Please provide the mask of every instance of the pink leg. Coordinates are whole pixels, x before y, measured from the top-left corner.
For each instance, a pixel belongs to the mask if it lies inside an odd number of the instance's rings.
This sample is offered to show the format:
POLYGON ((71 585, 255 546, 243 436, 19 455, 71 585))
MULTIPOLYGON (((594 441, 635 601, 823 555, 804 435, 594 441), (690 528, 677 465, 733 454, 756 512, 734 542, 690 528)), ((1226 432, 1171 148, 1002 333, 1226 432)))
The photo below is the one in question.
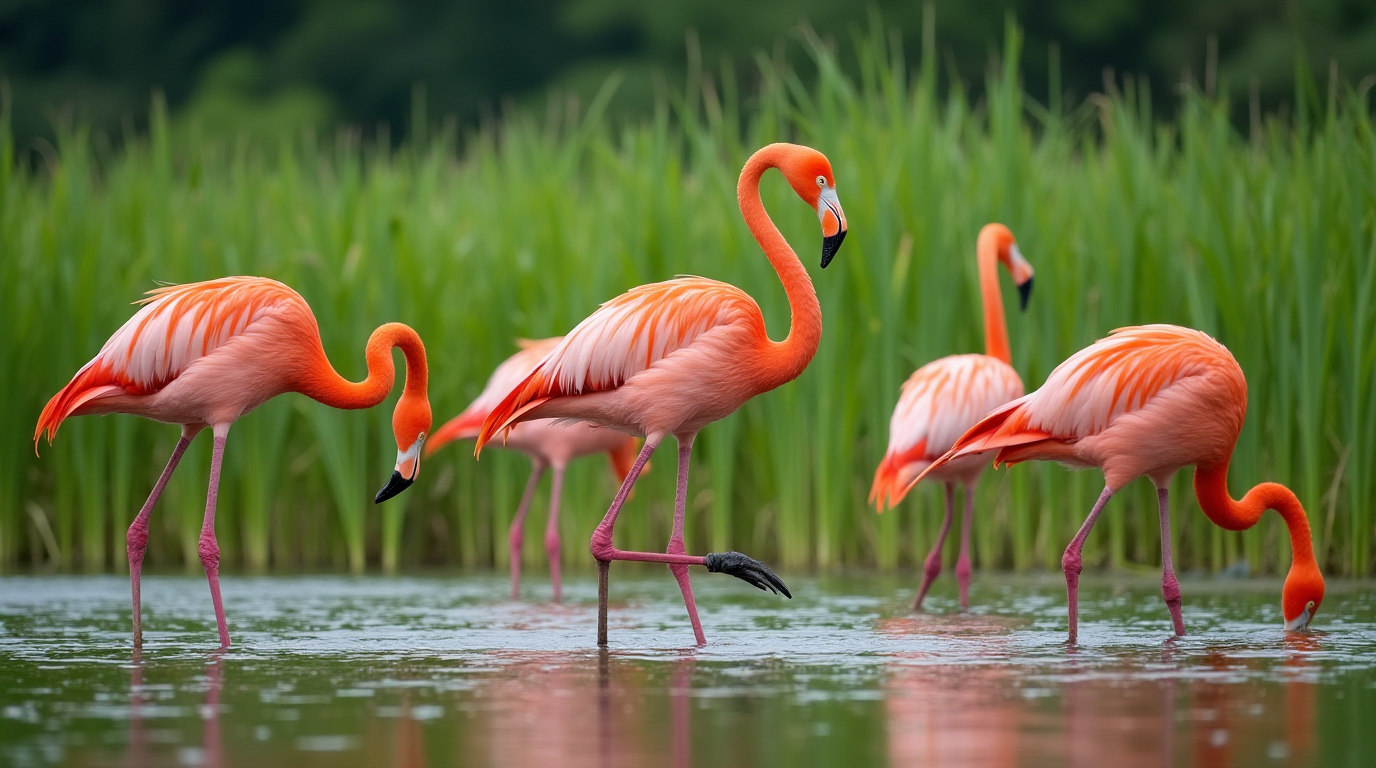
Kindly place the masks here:
MULTIPOLYGON (((664 436, 650 434, 606 515, 596 528, 589 547, 599 566, 599 645, 606 645, 606 613, 609 567, 612 560, 651 562, 683 566, 700 565, 715 573, 725 573, 748 582, 763 591, 769 591, 792 598, 781 580, 763 564, 738 552, 710 553, 704 557, 671 551, 675 549, 682 550, 683 514, 686 502, 686 470, 691 439, 682 439, 679 484, 675 528, 678 545, 671 536, 670 551, 663 554, 617 550, 613 545, 613 528, 620 510, 648 459, 664 436)), ((685 577, 680 582, 699 643, 703 641, 690 588, 685 577)))
MULTIPOLYGON (((671 536, 666 553, 682 555, 686 553, 684 534, 689 469, 691 450, 695 434, 676 436, 679 443, 679 454, 677 486, 674 519, 671 536)), ((669 568, 680 586, 697 644, 705 645, 705 636, 702 629, 691 587, 688 566, 683 564, 671 564, 669 568)))
POLYGON ((150 514, 194 436, 200 431, 200 427, 192 428, 184 427, 183 432, 164 470, 145 503, 128 530, 126 537, 132 595, 134 648, 141 648, 142 643, 141 620, 141 569, 147 545, 150 514))
POLYGON ((1082 569, 1082 549, 1085 541, 1097 518, 1114 492, 1106 487, 1092 509, 1089 515, 1063 555, 1062 565, 1067 584, 1068 596, 1069 631, 1069 643, 1074 644, 1077 639, 1077 604, 1079 576, 1082 569))
POLYGON ((610 562, 618 553, 612 545, 612 535, 615 522, 619 512, 645 465, 662 439, 663 435, 652 435, 647 437, 640 453, 624 480, 608 511, 595 530, 590 543, 590 549, 599 565, 599 595, 598 646, 607 646, 607 622, 610 562))
POLYGON ((939 574, 941 569, 941 551, 953 519, 955 486, 951 483, 945 483, 945 518, 936 542, 924 561, 924 576, 913 608, 914 612, 921 610, 922 603, 932 583, 939 574))
POLYGON ((1180 587, 1173 570, 1168 495, 1168 487, 1159 487, 1158 490, 1163 570, 1162 593, 1172 619, 1176 636, 1184 637, 1186 632, 1181 611, 1182 597, 1180 587))
POLYGON ((955 573, 958 583, 960 605, 963 611, 969 609, 969 599, 968 595, 972 569, 970 555, 970 540, 974 500, 975 483, 971 483, 965 486, 965 507, 961 537, 960 553, 955 568, 955 573))
POLYGON ((230 639, 221 598, 218 569, 220 554, 214 531, 214 521, 222 461, 226 440, 227 427, 222 428, 216 427, 215 432, 212 459, 206 508, 199 544, 199 554, 207 576, 218 627, 221 648, 230 648, 230 639))
POLYGON ((545 548, 549 562, 554 602, 561 602, 562 595, 561 580, 561 541, 558 522, 563 481, 566 467, 563 463, 556 463, 553 468, 550 505, 545 534, 545 548))
POLYGON ((534 461, 531 475, 509 530, 509 562, 511 578, 511 600, 519 600, 521 563, 521 556, 524 522, 535 491, 546 467, 542 461, 534 461))

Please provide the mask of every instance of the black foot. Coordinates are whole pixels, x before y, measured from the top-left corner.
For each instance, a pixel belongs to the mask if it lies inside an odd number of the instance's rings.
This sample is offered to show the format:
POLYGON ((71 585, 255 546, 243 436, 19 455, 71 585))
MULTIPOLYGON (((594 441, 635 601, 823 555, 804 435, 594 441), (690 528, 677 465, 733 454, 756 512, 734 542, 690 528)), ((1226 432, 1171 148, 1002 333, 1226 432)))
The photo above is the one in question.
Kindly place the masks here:
POLYGON ((783 582, 764 564, 741 553, 735 551, 724 553, 708 553, 705 558, 705 564, 709 572, 729 574, 745 581, 764 591, 771 591, 791 599, 791 594, 783 582))

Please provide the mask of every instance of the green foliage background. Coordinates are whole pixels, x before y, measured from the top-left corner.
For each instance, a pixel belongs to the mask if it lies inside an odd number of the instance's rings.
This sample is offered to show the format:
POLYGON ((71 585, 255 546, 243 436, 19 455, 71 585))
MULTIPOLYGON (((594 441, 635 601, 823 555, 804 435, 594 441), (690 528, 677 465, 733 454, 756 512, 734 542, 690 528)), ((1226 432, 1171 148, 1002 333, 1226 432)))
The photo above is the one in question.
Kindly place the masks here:
MULTIPOLYGON (((1007 222, 1037 269, 1037 293, 1026 315, 1010 314, 1014 363, 1031 389, 1064 357, 1120 325, 1170 321, 1207 330, 1231 348, 1250 378, 1250 411, 1231 474, 1234 495, 1266 478, 1291 484, 1310 511, 1321 559, 1330 573, 1371 574, 1376 412, 1376 146, 1366 94, 1334 80, 1325 90, 1300 70, 1294 110, 1235 130, 1232 105, 1187 90, 1170 120, 1153 116, 1149 92, 1131 84, 1079 104, 1028 96, 1019 77, 1022 37, 1012 28, 976 102, 938 72, 938 49, 929 38, 911 69, 895 36, 876 24, 835 50, 804 31, 797 69, 784 52, 739 71, 693 68, 640 120, 607 117, 614 79, 585 107, 559 100, 544 111, 515 110, 499 125, 470 134, 419 129, 399 148, 345 131, 326 137, 224 140, 174 128, 158 103, 147 135, 114 152, 87 128, 67 129, 36 166, 16 162, 16 134, 0 120, 0 398, 0 566, 121 567, 126 527, 171 452, 178 430, 128 417, 74 418, 39 458, 28 440, 42 405, 134 310, 127 304, 158 281, 187 282, 228 274, 270 275, 297 287, 316 311, 329 355, 343 374, 363 378, 363 345, 372 328, 389 319, 411 323, 428 343, 436 418, 459 412, 519 338, 561 334, 606 299, 634 285, 689 272, 734 282, 758 298, 776 338, 784 335, 788 306, 772 271, 740 219, 732 190, 744 158, 765 142, 791 139, 821 148, 832 160, 852 230, 833 267, 816 271, 817 221, 777 177, 765 180, 765 204, 814 274, 827 326, 818 356, 803 376, 706 430, 698 441, 688 537, 691 551, 740 549, 786 568, 859 564, 893 569, 918 562, 940 521, 939 491, 926 488, 881 517, 864 505, 899 385, 914 367, 937 356, 981 348, 973 239, 985 221, 1007 222)), ((489 565, 505 560, 505 531, 529 470, 523 458, 494 450, 477 463, 462 446, 435 457, 410 492, 378 508, 370 500, 392 465, 388 404, 368 412, 336 412, 293 394, 242 419, 230 433, 218 525, 226 563, 256 568, 489 565)), ((1030 464, 985 475, 974 532, 977 567, 1052 568, 1101 487, 1096 474, 1030 464)), ((1197 512, 1185 473, 1175 482, 1177 564, 1184 569, 1223 567, 1241 558, 1272 572, 1289 562, 1283 526, 1273 515, 1243 535, 1218 530, 1197 512)), ((210 446, 198 439, 153 515, 152 563, 194 568, 210 446)), ((1153 493, 1144 480, 1120 493, 1085 550, 1089 563, 1152 566, 1160 561, 1153 493)), ((564 505, 565 562, 587 563, 585 542, 615 489, 600 458, 572 469, 564 505)), ((619 546, 654 550, 667 540, 673 493, 672 463, 658 462, 621 518, 619 546)), ((527 537, 530 560, 539 561, 539 537, 527 537)))
POLYGON ((1267 108, 1291 101, 1296 60, 1325 73, 1331 64, 1352 83, 1376 72, 1376 5, 1366 0, 932 0, 868 0, 864 3, 827 0, 467 0, 10 0, 0 3, 0 79, 9 82, 14 102, 13 129, 24 152, 52 136, 54 124, 75 121, 116 137, 146 129, 149 98, 155 90, 164 94, 175 123, 190 121, 230 137, 247 131, 272 138, 284 130, 349 124, 369 132, 388 129, 393 142, 409 130, 413 91, 423 92, 430 115, 472 126, 483 115, 500 115, 509 103, 542 103, 551 87, 589 100, 613 71, 626 76, 608 109, 620 114, 641 114, 686 74, 685 42, 711 68, 725 59, 748 63, 756 49, 776 47, 795 64, 807 63, 801 48, 777 43, 803 20, 824 37, 842 39, 874 9, 908 40, 906 54, 916 59, 927 6, 941 25, 936 59, 975 90, 1010 12, 1027 29, 1027 57, 1021 73, 1032 93, 1044 94, 1053 77, 1078 99, 1103 88, 1105 68, 1156 82, 1155 106, 1170 107, 1183 73, 1238 94, 1255 93, 1267 108), (1050 64, 1053 46, 1060 60, 1059 75, 1050 64))

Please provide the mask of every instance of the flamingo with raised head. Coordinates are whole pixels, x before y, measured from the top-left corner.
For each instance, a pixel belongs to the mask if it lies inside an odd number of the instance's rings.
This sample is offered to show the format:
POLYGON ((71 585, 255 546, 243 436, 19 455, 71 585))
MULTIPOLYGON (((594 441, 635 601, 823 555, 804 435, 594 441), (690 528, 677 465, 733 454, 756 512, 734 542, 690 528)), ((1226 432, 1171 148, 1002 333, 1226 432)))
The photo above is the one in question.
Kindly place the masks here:
POLYGON ((431 415, 426 393, 427 369, 423 344, 414 330, 397 322, 375 329, 366 346, 367 380, 353 384, 337 374, 324 353, 317 323, 306 301, 288 285, 259 277, 232 277, 151 290, 141 309, 112 336, 101 349, 43 409, 34 434, 35 447, 45 431, 50 444, 63 420, 71 416, 124 413, 181 426, 181 436, 167 465, 126 536, 132 591, 134 645, 142 646, 140 584, 151 511, 192 439, 208 425, 214 440, 206 507, 198 552, 208 580, 222 648, 231 644, 219 588, 219 552, 214 529, 217 495, 227 434, 234 421, 277 395, 295 391, 337 409, 362 409, 380 404, 394 386, 395 372, 391 349, 400 348, 406 360, 406 382, 392 419, 398 454, 393 474, 374 499, 378 504, 400 493, 415 480, 431 415))
POLYGON ((619 560, 667 563, 680 587, 698 645, 706 644, 689 581, 688 566, 697 565, 741 578, 759 588, 790 596, 786 586, 764 564, 736 552, 687 556, 683 536, 691 446, 696 435, 705 425, 729 415, 750 399, 798 377, 818 349, 822 329, 820 303, 806 270, 764 209, 758 184, 766 169, 778 168, 796 193, 818 213, 823 232, 822 269, 831 262, 847 231, 830 163, 819 151, 803 146, 779 143, 760 148, 745 164, 737 188, 739 206, 748 227, 781 279, 791 310, 792 326, 782 343, 770 340, 759 305, 746 293, 730 284, 692 276, 638 287, 606 303, 576 327, 489 415, 478 438, 477 451, 497 434, 525 420, 548 418, 584 421, 646 438, 644 445, 589 545, 599 567, 598 645, 607 643, 607 599, 610 562, 619 560), (625 551, 613 547, 613 530, 618 514, 645 464, 666 435, 674 435, 679 447, 677 488, 672 532, 666 554, 625 551))
MULTIPOLYGON (((512 600, 520 598, 521 552, 525 519, 537 485, 547 469, 552 470, 550 504, 544 543, 549 562, 554 602, 561 601, 561 541, 558 524, 561 495, 566 468, 573 459, 605 452, 618 482, 623 481, 639 451, 635 439, 621 432, 597 428, 585 423, 560 424, 551 419, 524 422, 511 430, 504 447, 526 454, 533 464, 532 473, 510 527, 508 536, 512 600)), ((522 382, 563 338, 554 337, 541 340, 519 340, 521 349, 498 366, 477 398, 461 413, 436 430, 426 442, 424 452, 427 457, 443 446, 456 440, 477 438, 486 417, 511 389, 522 382)))
POLYGON ((1157 487, 1163 563, 1162 591, 1177 637, 1185 634, 1179 585, 1172 566, 1168 490, 1170 479, 1180 468, 1195 465, 1194 488, 1200 507, 1214 524, 1231 531, 1247 530, 1258 522, 1265 509, 1276 509, 1288 527, 1293 558, 1281 595, 1285 630, 1306 629, 1324 600, 1324 582, 1314 555, 1307 516, 1297 497, 1286 486, 1269 482, 1256 485, 1240 501, 1232 499, 1227 488, 1227 469, 1247 411, 1246 377, 1229 351, 1204 332, 1165 324, 1123 328, 1080 351, 1056 367, 1041 388, 988 414, 913 482, 962 457, 997 449, 995 466, 1030 460, 1053 460, 1072 467, 1100 467, 1107 485, 1061 559, 1067 583, 1070 643, 1077 641, 1077 594, 1084 542, 1109 499, 1130 481, 1147 475, 1157 487))
MULTIPOLYGON (((946 356, 918 368, 904 384, 891 419, 888 449, 876 472, 868 501, 880 511, 897 505, 907 493, 913 478, 952 447, 957 438, 991 410, 1025 394, 1023 384, 1011 362, 1007 330, 997 269, 999 263, 1008 269, 1019 291, 1021 308, 1025 310, 1032 288, 1034 270, 1020 251, 1010 230, 1002 224, 991 223, 981 229, 976 248, 984 315, 985 353, 946 356)), ((943 484, 945 493, 945 517, 937 538, 924 563, 924 576, 913 607, 919 611, 929 588, 941 571, 941 551, 953 519, 957 484, 965 490, 965 511, 956 570, 961 608, 969 608, 968 594, 971 571, 969 548, 975 488, 979 478, 994 456, 990 452, 962 457, 934 472, 933 478, 943 484)))

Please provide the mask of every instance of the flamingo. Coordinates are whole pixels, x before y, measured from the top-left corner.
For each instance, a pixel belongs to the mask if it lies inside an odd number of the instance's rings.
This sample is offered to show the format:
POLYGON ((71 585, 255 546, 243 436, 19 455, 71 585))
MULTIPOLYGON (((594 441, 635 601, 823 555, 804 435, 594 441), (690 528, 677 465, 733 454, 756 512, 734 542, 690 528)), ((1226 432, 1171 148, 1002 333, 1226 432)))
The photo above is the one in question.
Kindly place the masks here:
MULTIPOLYGON (((891 420, 888 449, 875 474, 869 501, 881 512, 900 503, 914 477, 953 446, 956 439, 989 411, 1024 394, 1023 383, 1011 363, 1006 325, 996 265, 1007 267, 1018 288, 1021 306, 1025 310, 1033 286, 1033 269, 1017 247, 1012 234, 1003 224, 991 223, 982 228, 976 244, 984 312, 985 354, 949 355, 922 366, 905 382, 891 420)), ((941 530, 924 563, 924 575, 913 609, 920 610, 927 591, 941 570, 941 550, 953 519, 956 486, 961 484, 966 495, 960 554, 956 566, 961 608, 967 609, 971 568, 969 548, 975 485, 993 456, 988 452, 960 458, 936 471, 933 478, 944 484, 946 511, 941 530)))
POLYGON ((848 230, 829 162, 819 151, 803 146, 778 143, 759 149, 746 163, 737 184, 738 203, 746 223, 780 278, 790 306, 793 326, 782 343, 770 340, 760 308, 749 295, 735 286, 695 276, 637 287, 609 301, 574 328, 486 418, 477 442, 477 453, 493 436, 524 420, 551 418, 585 421, 645 438, 644 444, 606 514, 593 533, 590 548, 599 566, 598 645, 606 645, 609 567, 613 559, 666 563, 679 584, 698 646, 706 643, 689 581, 688 566, 696 565, 740 578, 761 589, 792 597, 783 582, 763 564, 738 552, 687 556, 683 536, 691 446, 701 428, 734 412, 747 401, 798 377, 818 349, 822 327, 820 305, 806 269, 765 212, 758 184, 766 169, 778 168, 794 190, 819 216, 823 232, 822 269, 830 263, 848 230), (673 435, 678 445, 678 476, 672 532, 666 554, 625 551, 612 546, 616 518, 644 466, 666 435, 673 435))
POLYGON ((378 504, 400 493, 415 480, 431 414, 426 392, 427 368, 423 344, 414 330, 396 322, 376 328, 366 345, 367 380, 352 384, 334 370, 323 351, 317 322, 302 296, 283 283, 261 277, 229 277, 209 281, 164 287, 149 292, 136 313, 43 409, 34 434, 35 448, 45 431, 50 445, 62 421, 70 416, 125 413, 181 426, 181 436, 167 464, 126 536, 132 592, 134 646, 142 646, 140 586, 150 513, 191 441, 207 426, 213 431, 213 450, 206 506, 198 550, 209 584, 222 649, 231 646, 219 588, 219 553, 214 526, 221 465, 229 427, 239 418, 278 394, 297 392, 335 408, 358 409, 379 405, 392 389, 396 375, 390 350, 399 346, 406 360, 406 382, 392 419, 399 454, 393 474, 374 500, 378 504))
POLYGON ((1227 489, 1227 471, 1246 414, 1247 388, 1245 376, 1230 351, 1202 331, 1160 324, 1122 328, 1075 354, 1056 367, 1039 390, 1004 405, 983 418, 913 482, 961 457, 997 449, 995 466, 1030 460, 1054 460, 1073 467, 1099 467, 1106 486, 1062 558, 1068 593, 1069 641, 1077 640, 1077 596, 1084 541, 1109 499, 1130 481, 1147 475, 1157 488, 1162 545, 1162 592, 1177 636, 1185 636, 1180 588, 1172 566, 1168 490, 1170 479, 1180 468, 1195 465, 1194 488, 1200 507, 1215 525, 1238 532, 1256 525, 1265 509, 1276 509, 1288 527, 1293 558, 1281 595, 1285 630, 1306 630, 1323 601, 1325 585, 1314 555, 1307 516, 1297 497, 1286 486, 1269 482, 1256 485, 1240 500, 1233 500, 1227 489))
MULTIPOLYGON (((532 462, 533 470, 509 530, 509 544, 512 600, 519 599, 522 542, 525 518, 535 490, 545 471, 552 468, 551 498, 545 536, 545 548, 550 564, 554 603, 561 600, 560 538, 558 520, 563 480, 568 463, 575 458, 606 452, 618 482, 624 479, 638 451, 635 439, 616 430, 599 429, 585 423, 557 424, 553 419, 524 422, 512 430, 506 445, 527 455, 532 462)), ((454 440, 476 438, 487 415, 513 387, 520 383, 563 338, 554 337, 537 341, 523 340, 518 342, 522 348, 497 367, 476 400, 465 410, 438 429, 425 443, 425 457, 454 440)))

